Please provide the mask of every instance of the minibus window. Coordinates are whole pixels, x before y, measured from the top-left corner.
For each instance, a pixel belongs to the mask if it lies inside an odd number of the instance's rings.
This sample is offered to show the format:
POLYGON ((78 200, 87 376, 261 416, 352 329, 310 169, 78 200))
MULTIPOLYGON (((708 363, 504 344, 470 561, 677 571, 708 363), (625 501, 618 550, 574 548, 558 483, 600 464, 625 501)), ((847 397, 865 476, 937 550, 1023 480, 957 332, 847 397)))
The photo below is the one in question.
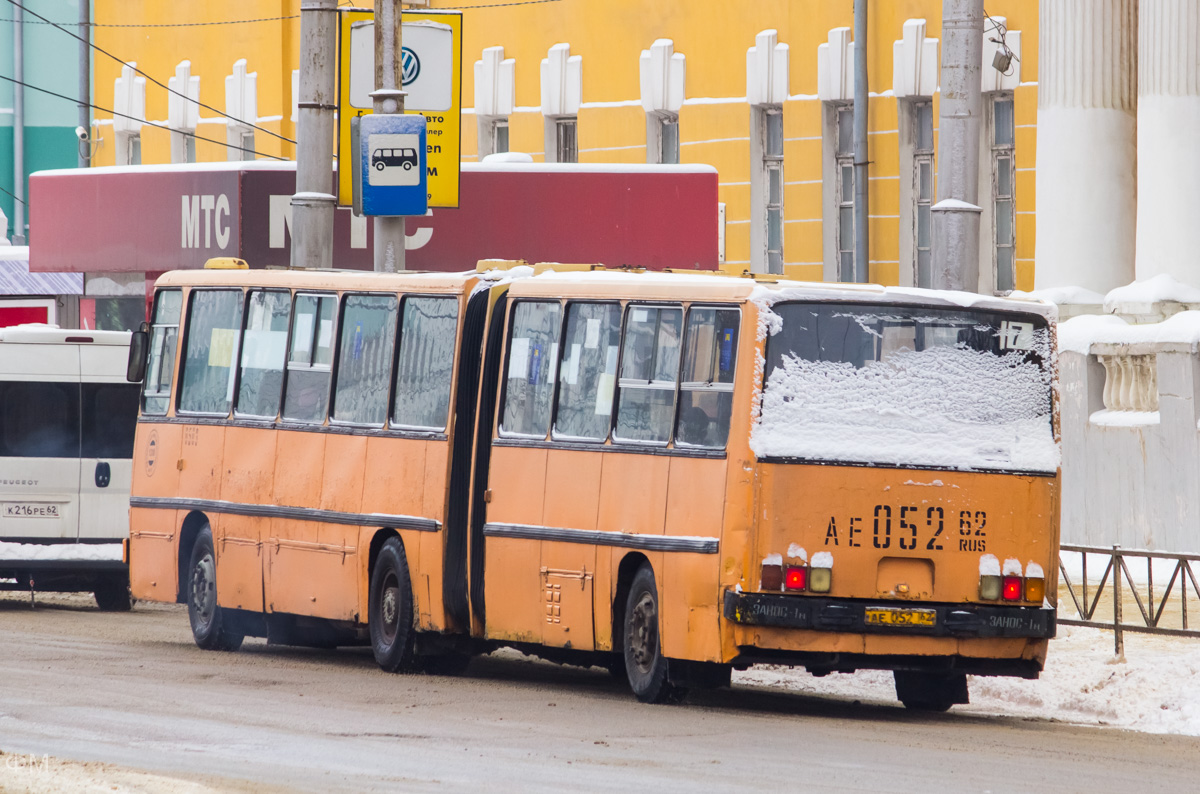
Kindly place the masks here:
POLYGON ((0 439, 0 455, 6 457, 53 458, 78 458, 80 454, 79 409, 79 384, 51 382, 0 382, 0 403, 3 407, 2 439, 0 439))
POLYGON ((292 421, 320 424, 324 422, 328 405, 331 368, 333 358, 335 301, 334 296, 298 295, 295 300, 283 413, 283 418, 292 421))
POLYGON ((143 412, 149 415, 164 415, 168 410, 178 338, 178 330, 182 306, 181 290, 161 290, 157 296, 149 349, 149 359, 144 382, 143 412))
POLYGON ((138 391, 137 384, 107 383, 82 383, 81 388, 82 440, 80 458, 132 458, 136 426, 138 391))
POLYGON ((556 438, 575 440, 603 441, 608 437, 616 379, 620 336, 621 306, 617 303, 576 303, 569 305, 561 366, 558 403, 554 429, 556 438))
POLYGON ((241 357, 238 396, 235 412, 247 416, 273 418, 278 414, 287 348, 287 331, 291 305, 290 292, 254 290, 249 295, 245 335, 241 357))
POLYGON ((616 430, 614 437, 622 440, 665 444, 670 438, 674 415, 676 382, 678 375, 681 344, 682 312, 680 308, 653 307, 630 305, 627 313, 622 359, 616 430))
POLYGON ((337 422, 382 426, 387 418, 389 386, 391 378, 398 302, 396 296, 350 295, 345 300, 342 316, 334 405, 332 417, 337 422))
POLYGON ((443 430, 446 426, 454 367, 454 353, 458 320, 458 301, 453 298, 408 297, 403 301, 402 322, 392 423, 398 426, 426 429, 443 430))
POLYGON ((233 396, 235 363, 241 327, 243 293, 239 290, 194 290, 191 296, 186 339, 186 350, 182 370, 179 410, 187 412, 228 415, 233 396))
POLYGON ((677 446, 691 446, 724 449, 728 438, 733 398, 733 385, 740 318, 739 311, 694 306, 689 312, 684 348, 683 368, 681 377, 680 400, 675 440, 677 446))
POLYGON ((545 438, 550 425, 550 411, 555 379, 562 307, 556 302, 522 301, 515 306, 508 347, 508 362, 504 409, 501 430, 503 434, 545 438))

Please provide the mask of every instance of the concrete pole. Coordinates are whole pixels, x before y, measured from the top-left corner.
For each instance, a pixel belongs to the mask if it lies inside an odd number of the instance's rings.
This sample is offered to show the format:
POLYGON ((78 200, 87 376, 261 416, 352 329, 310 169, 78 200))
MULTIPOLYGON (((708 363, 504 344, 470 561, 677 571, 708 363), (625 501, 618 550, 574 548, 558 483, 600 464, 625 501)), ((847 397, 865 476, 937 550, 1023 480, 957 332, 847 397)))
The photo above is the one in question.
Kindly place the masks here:
MULTIPOLYGON (((405 93, 402 89, 402 39, 401 0, 375 0, 374 48, 375 52, 375 90, 372 95, 374 114, 403 114, 405 93)), ((374 271, 379 272, 405 271, 405 218, 398 216, 375 216, 373 220, 374 235, 373 248, 374 271)))
POLYGON ((938 203, 932 208, 932 284, 934 288, 976 291, 979 283, 979 242, 981 209, 978 205, 978 179, 982 105, 981 96, 981 74, 983 23, 983 0, 943 0, 943 39, 940 77, 941 95, 940 99, 937 192, 938 203))
POLYGON ((77 56, 79 60, 78 79, 78 125, 89 132, 89 140, 79 142, 78 167, 88 167, 90 158, 90 104, 91 88, 90 65, 90 48, 87 43, 90 39, 90 0, 79 0, 79 33, 80 39, 77 56))
MULTIPOLYGON (((13 231, 11 241, 14 246, 26 246, 25 221, 24 121, 23 86, 18 82, 13 84, 13 102, 14 124, 13 136, 14 180, 14 208, 13 231)), ((15 81, 24 81, 23 64, 23 11, 21 6, 13 4, 13 72, 15 81)))
POLYGON ((853 129, 855 192, 854 196, 855 266, 855 282, 864 283, 869 282, 869 165, 868 142, 868 108, 869 90, 867 68, 867 22, 868 0, 854 0, 854 122, 853 129))
POLYGON ((337 0, 303 0, 301 7, 301 43, 299 99, 298 103, 296 192, 291 203, 293 213, 291 263, 292 268, 328 268, 332 266, 333 224, 336 197, 331 194, 334 124, 336 105, 335 82, 336 10, 337 0))

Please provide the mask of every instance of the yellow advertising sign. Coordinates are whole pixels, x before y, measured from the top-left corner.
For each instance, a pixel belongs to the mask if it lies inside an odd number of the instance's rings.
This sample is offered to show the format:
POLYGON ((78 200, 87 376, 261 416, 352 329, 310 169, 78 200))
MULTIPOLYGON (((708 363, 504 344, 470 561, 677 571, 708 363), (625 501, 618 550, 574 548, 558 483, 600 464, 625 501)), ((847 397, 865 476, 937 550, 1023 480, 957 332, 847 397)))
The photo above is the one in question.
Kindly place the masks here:
MULTIPOLYGON (((403 89, 409 94, 405 99, 405 113, 422 113, 427 121, 427 167, 428 203, 430 207, 458 207, 461 151, 462 17, 460 12, 406 11, 402 13, 403 89)), ((355 159, 351 137, 351 119, 372 113, 370 92, 374 90, 374 15, 372 10, 339 9, 338 192, 338 205, 352 206, 355 159)))

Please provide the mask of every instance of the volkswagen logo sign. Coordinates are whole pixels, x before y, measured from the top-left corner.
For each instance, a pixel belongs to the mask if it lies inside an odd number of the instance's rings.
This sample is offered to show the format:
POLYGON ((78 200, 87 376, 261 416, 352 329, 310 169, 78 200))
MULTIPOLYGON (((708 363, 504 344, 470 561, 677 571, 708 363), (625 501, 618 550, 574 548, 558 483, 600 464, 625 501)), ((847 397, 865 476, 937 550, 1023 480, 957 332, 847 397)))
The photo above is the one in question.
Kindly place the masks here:
POLYGON ((411 49, 407 47, 402 47, 402 86, 408 86, 419 77, 421 68, 420 60, 416 53, 411 49))

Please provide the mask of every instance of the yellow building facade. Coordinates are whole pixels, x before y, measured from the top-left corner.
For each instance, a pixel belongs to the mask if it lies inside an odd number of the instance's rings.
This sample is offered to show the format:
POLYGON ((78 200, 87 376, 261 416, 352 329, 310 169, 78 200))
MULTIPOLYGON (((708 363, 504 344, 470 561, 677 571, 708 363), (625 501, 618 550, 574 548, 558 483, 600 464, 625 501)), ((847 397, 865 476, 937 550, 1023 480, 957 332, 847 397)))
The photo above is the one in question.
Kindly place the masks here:
MULTIPOLYGON (((675 111, 651 112, 652 119, 674 124, 679 162, 715 165, 724 212, 724 269, 778 270, 813 281, 844 278, 844 156, 838 153, 838 127, 852 94, 851 34, 852 0, 761 0, 754 2, 587 0, 466 6, 431 0, 431 7, 463 9, 463 160, 477 160, 481 135, 503 126, 509 151, 527 153, 535 160, 633 164, 660 160, 656 124, 648 124, 641 69, 642 54, 662 39, 685 61, 683 96, 675 111), (503 47, 502 59, 511 60, 512 85, 476 63, 492 47, 503 47), (482 93, 502 98, 489 109, 488 124, 476 123, 476 72, 491 80, 482 93), (770 44, 775 73, 764 77, 748 65, 748 49, 770 44), (560 121, 571 127, 565 139, 554 137, 560 121), (781 149, 771 137, 781 122, 781 149)), ((886 284, 918 284, 931 181, 922 200, 921 163, 936 174, 937 62, 940 52, 942 0, 876 0, 870 4, 868 25, 870 281, 886 284), (931 118, 932 141, 920 148, 922 113, 931 118), (914 51, 913 25, 909 20, 925 20, 914 51)), ((254 0, 185 4, 138 0, 95 0, 95 22, 166 27, 96 27, 93 41, 165 83, 187 59, 203 104, 227 110, 226 76, 242 81, 235 64, 256 75, 256 126, 294 140, 292 74, 299 64, 299 0, 254 0), (269 20, 200 26, 235 20, 269 20)), ((1037 0, 1005 0, 990 5, 985 38, 1003 38, 1017 57, 1006 76, 992 70, 989 53, 999 45, 985 41, 984 114, 980 144, 981 290, 1032 289, 1033 279, 1037 89, 1037 0)), ((294 146, 259 129, 247 138, 232 137, 228 121, 201 106, 195 133, 221 142, 246 141, 262 156, 294 157, 294 146)), ((95 104, 108 109, 120 101, 121 64, 95 56, 95 104)), ((97 110, 98 164, 114 164, 127 149, 106 113, 97 110)), ((172 162, 172 133, 142 125, 141 163, 172 162)), ((145 87, 145 119, 168 123, 168 92, 151 83, 145 87)), ((239 159, 243 153, 200 140, 194 149, 197 161, 239 159)), ((489 136, 484 151, 505 147, 489 136)))

